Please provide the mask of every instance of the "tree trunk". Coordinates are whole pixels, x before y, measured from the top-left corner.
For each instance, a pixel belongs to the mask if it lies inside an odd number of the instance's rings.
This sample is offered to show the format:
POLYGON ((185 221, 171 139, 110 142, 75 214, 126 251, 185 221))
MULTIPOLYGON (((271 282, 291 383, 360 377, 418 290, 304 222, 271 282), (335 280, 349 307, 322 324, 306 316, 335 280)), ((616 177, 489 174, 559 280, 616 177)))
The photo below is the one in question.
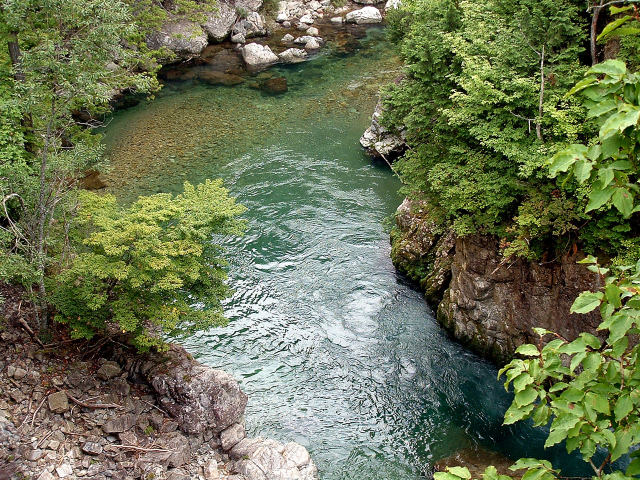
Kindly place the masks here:
POLYGON ((592 66, 598 63, 596 47, 597 30, 597 26, 599 18, 600 13, 605 0, 601 0, 599 4, 593 7, 593 14, 591 23, 590 36, 590 51, 592 62, 592 66))

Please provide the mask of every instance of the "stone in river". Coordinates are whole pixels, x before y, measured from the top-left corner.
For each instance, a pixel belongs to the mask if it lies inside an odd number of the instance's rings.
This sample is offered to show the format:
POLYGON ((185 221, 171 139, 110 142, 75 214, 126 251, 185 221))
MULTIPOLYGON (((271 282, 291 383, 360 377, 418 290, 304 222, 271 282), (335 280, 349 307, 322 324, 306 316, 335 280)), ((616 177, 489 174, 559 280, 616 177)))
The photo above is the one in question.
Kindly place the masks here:
POLYGON ((285 93, 288 89, 287 85, 287 81, 285 77, 278 77, 276 78, 272 78, 267 80, 263 82, 261 86, 262 90, 267 92, 276 94, 285 93))

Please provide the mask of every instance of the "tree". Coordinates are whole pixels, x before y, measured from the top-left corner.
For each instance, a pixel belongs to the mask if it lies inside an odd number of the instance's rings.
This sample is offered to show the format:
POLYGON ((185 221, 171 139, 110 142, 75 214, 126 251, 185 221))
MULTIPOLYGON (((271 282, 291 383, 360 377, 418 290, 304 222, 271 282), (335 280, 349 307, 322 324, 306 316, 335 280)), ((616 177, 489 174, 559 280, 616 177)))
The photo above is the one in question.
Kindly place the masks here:
MULTIPOLYGON (((505 389, 513 388, 515 395, 513 403, 505 414, 505 425, 531 418, 536 426, 549 425, 549 434, 545 446, 552 446, 564 441, 568 452, 579 450, 583 458, 592 468, 596 478, 618 480, 640 475, 640 377, 640 344, 637 340, 640 329, 640 262, 637 249, 619 256, 618 264, 607 268, 598 265, 596 258, 589 256, 582 261, 601 278, 604 287, 599 291, 582 293, 572 305, 571 313, 585 314, 599 309, 603 321, 598 326, 602 339, 585 332, 572 341, 544 329, 534 329, 540 336, 539 345, 522 345, 515 352, 523 358, 515 358, 498 373, 506 376, 505 389), (624 473, 611 465, 628 453, 632 459, 624 473)), ((640 92, 640 77, 628 71, 623 61, 609 60, 591 68, 583 79, 568 94, 580 93, 589 107, 589 116, 597 119, 600 128, 598 136, 587 145, 575 144, 555 155, 549 162, 552 177, 564 173, 565 178, 573 177, 588 189, 587 210, 614 210, 626 220, 640 208, 636 204, 634 192, 638 192, 637 161, 640 138, 638 96, 640 92)), ((522 480, 552 480, 560 475, 547 460, 521 459, 512 466, 512 470, 527 470, 522 480)), ((467 469, 457 467, 435 475, 437 480, 471 479, 467 469)), ((509 476, 497 475, 495 468, 489 466, 484 475, 485 480, 506 480, 509 476)))
POLYGON ((230 198, 220 179, 195 186, 185 182, 183 193, 174 197, 169 193, 140 198, 128 208, 119 208, 113 196, 79 192, 80 206, 72 237, 80 244, 69 268, 50 279, 51 301, 58 311, 56 320, 70 325, 72 338, 90 338, 97 333, 105 333, 111 326, 131 336, 132 342, 142 350, 163 345, 163 335, 188 333, 224 323, 221 301, 228 293, 221 247, 212 240, 214 236, 242 234, 244 223, 235 217, 246 209, 230 198))
POLYGON ((117 0, 1 0, 1 32, 11 52, 13 78, 3 78, 1 83, 10 85, 10 93, 3 96, 3 104, 23 118, 27 115, 30 120, 21 133, 32 143, 31 151, 7 153, 8 158, 3 158, 11 173, 0 178, 0 192, 5 208, 2 213, 3 239, 9 244, 3 257, 24 259, 23 265, 30 265, 36 282, 40 309, 40 327, 46 329, 47 319, 45 274, 51 266, 52 251, 64 252, 64 232, 68 230, 73 208, 66 202, 82 174, 100 163, 102 149, 98 138, 87 130, 95 124, 79 121, 75 115, 82 110, 94 115, 105 112, 114 93, 129 88, 150 92, 157 85, 152 75, 139 71, 140 55, 134 50, 125 48, 126 40, 135 35, 127 5, 117 0), (57 238, 54 232, 63 232, 57 238))

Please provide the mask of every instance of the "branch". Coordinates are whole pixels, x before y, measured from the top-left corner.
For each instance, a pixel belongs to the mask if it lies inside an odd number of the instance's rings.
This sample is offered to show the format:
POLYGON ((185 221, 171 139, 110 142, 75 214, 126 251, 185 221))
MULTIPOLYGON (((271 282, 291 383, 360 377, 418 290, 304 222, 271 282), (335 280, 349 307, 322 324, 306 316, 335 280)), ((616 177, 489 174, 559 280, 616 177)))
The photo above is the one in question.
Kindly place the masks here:
POLYGON ((615 0, 605 3, 600 2, 600 5, 593 5, 588 7, 587 10, 588 11, 596 9, 600 9, 605 8, 609 6, 620 4, 629 3, 640 3, 640 0, 615 0))
POLYGON ((542 130, 541 125, 543 113, 544 90, 545 84, 544 70, 545 50, 544 44, 541 51, 540 60, 540 83, 539 106, 539 117, 536 123, 536 130, 537 138, 543 143, 542 130))

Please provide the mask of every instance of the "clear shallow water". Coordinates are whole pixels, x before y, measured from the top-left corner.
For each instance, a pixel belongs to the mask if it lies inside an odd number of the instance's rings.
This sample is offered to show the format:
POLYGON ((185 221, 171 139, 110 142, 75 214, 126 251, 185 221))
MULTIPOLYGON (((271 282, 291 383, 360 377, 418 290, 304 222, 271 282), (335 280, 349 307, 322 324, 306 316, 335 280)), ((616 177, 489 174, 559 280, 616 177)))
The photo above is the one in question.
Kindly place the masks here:
POLYGON ((358 139, 370 120, 379 85, 397 76, 397 65, 380 37, 380 31, 373 30, 352 57, 325 55, 305 64, 275 71, 288 79, 289 93, 271 97, 242 84, 233 88, 200 86, 188 82, 169 86, 156 101, 117 113, 107 129, 105 142, 114 169, 106 178, 111 190, 127 200, 139 193, 179 190, 185 178, 193 182, 220 177, 248 209, 249 230, 243 238, 227 241, 234 295, 226 304, 230 325, 186 339, 186 345, 202 362, 232 372, 248 395, 247 424, 252 434, 297 441, 310 449, 324 480, 423 479, 432 462, 464 448, 480 446, 512 456, 544 456, 567 466, 561 450, 542 453, 544 433, 527 427, 505 428, 499 426, 510 399, 496 379, 496 368, 449 340, 436 323, 422 296, 399 279, 390 261, 388 235, 383 226, 402 199, 396 194, 400 182, 385 168, 373 165, 360 149, 358 139))

